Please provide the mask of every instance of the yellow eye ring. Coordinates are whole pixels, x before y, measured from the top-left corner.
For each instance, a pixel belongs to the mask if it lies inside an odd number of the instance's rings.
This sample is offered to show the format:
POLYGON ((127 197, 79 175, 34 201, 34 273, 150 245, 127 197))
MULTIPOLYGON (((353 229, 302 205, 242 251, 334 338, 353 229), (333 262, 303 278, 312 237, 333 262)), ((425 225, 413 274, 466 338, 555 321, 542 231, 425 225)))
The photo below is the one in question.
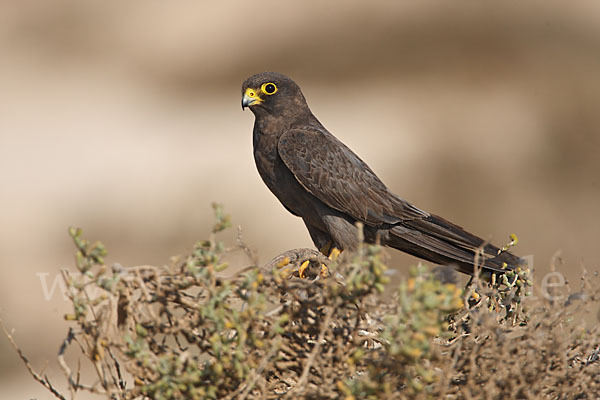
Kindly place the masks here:
POLYGON ((274 83, 268 82, 269 83, 264 83, 261 87, 261 91, 266 94, 268 95, 272 95, 276 93, 278 89, 276 85, 274 83))

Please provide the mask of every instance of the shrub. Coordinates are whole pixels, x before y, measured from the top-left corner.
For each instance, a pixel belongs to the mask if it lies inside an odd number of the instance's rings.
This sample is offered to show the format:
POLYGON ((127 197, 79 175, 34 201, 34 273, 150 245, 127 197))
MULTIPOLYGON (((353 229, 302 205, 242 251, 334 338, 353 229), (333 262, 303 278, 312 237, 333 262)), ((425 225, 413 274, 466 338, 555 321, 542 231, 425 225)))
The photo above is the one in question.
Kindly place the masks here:
MULTIPOLYGON (((356 252, 328 262, 329 278, 301 279, 294 277, 294 267, 310 253, 314 278, 324 258, 308 250, 289 251, 264 266, 251 265, 226 276, 229 267, 222 259, 229 250, 217 235, 231 225, 220 207, 215 205, 217 221, 207 240, 197 242, 189 256, 164 267, 106 267, 104 246, 84 240, 80 229, 69 230, 76 247, 76 273, 64 272, 73 311, 64 317, 71 324, 59 355, 59 364, 65 372, 72 398, 81 390, 99 394, 111 399, 165 399, 302 398, 318 399, 447 398, 596 398, 600 397, 599 338, 596 323, 586 327, 578 313, 599 301, 596 276, 583 276, 581 292, 571 295, 567 303, 524 297, 529 277, 526 271, 519 271, 491 285, 476 278, 467 289, 441 281, 424 266, 415 266, 397 288, 388 288, 384 253, 379 246, 362 244, 356 252), (72 347, 80 351, 82 362, 90 364, 96 376, 84 376, 65 361, 65 351, 72 347)), ((34 372, 18 348, 32 375, 58 398, 65 398, 47 379, 34 372)), ((240 239, 237 247, 247 248, 240 239)))

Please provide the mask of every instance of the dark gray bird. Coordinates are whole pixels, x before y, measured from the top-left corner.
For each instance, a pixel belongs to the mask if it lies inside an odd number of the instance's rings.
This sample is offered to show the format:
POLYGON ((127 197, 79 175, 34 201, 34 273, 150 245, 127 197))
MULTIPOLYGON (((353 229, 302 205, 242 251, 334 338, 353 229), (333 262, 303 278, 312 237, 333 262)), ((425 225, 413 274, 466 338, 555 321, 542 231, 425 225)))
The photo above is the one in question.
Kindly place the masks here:
MULTIPOLYGON (((473 274, 475 254, 485 241, 442 218, 417 208, 390 191, 365 162, 327 130, 312 113, 299 86, 289 78, 276 72, 266 72, 251 76, 242 85, 242 109, 249 107, 255 116, 253 135, 254 155, 257 168, 264 182, 290 213, 302 218, 315 245, 325 254, 333 247, 343 250, 356 248, 358 241, 356 222, 362 223, 365 241, 369 243, 378 242, 437 264, 454 265, 462 273, 473 274)), ((483 271, 500 273, 524 264, 523 259, 487 243, 483 248, 485 255, 483 271)))

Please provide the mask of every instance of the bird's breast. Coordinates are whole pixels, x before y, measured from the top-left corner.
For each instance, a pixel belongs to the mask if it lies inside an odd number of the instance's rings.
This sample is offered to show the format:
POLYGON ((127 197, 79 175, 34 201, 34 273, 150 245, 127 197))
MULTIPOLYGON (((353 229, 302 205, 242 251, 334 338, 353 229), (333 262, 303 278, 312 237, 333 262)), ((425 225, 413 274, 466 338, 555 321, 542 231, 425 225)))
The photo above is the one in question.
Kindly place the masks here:
POLYGON ((257 169, 261 177, 270 189, 275 182, 276 178, 276 164, 278 156, 277 147, 277 139, 255 132, 253 140, 254 150, 254 157, 257 169))
POLYGON ((279 155, 277 146, 278 142, 276 137, 255 132, 254 137, 254 156, 257 169, 262 179, 270 190, 289 211, 296 215, 302 215, 314 213, 314 197, 301 186, 295 177, 287 167, 279 155))

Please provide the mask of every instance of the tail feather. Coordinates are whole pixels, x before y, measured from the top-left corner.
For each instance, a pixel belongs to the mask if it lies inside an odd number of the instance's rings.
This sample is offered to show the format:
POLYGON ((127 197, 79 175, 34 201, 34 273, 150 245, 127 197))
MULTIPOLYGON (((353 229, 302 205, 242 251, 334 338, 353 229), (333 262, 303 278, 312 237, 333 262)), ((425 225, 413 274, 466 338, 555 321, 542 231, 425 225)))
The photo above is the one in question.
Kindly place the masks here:
POLYGON ((385 244, 392 247, 438 264, 447 265, 455 265, 460 272, 473 275, 476 254, 483 248, 483 257, 478 261, 484 272, 502 273, 525 264, 524 260, 509 252, 505 251, 501 252, 498 247, 488 244, 482 239, 449 222, 438 216, 431 215, 427 218, 405 221, 393 227, 385 244))

